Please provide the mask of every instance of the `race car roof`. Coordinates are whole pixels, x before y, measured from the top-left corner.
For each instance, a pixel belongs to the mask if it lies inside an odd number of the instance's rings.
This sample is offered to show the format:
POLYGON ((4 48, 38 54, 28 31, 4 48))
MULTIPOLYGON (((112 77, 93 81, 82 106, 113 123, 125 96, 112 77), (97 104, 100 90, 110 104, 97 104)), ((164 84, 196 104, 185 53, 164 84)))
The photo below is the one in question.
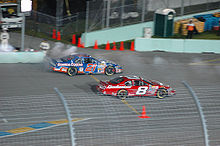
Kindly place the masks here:
POLYGON ((129 79, 140 79, 140 77, 134 76, 119 76, 122 77, 129 79))
POLYGON ((82 57, 92 57, 90 55, 82 53, 76 53, 78 54, 74 54, 63 57, 60 59, 69 59, 67 60, 73 59, 79 57, 77 58, 82 57))

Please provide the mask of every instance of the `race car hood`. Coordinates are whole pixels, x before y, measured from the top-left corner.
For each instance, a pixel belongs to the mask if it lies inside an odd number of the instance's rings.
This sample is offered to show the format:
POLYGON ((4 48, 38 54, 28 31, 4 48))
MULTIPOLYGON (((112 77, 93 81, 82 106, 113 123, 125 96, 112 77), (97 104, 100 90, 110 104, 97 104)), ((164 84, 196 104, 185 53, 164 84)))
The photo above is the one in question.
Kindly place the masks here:
POLYGON ((150 82, 154 85, 158 85, 166 87, 171 87, 169 85, 165 85, 162 83, 158 81, 152 80, 147 80, 150 82))
POLYGON ((108 60, 98 60, 102 63, 100 64, 106 64, 108 67, 108 65, 117 66, 121 68, 121 66, 112 61, 108 60))
POLYGON ((154 85, 159 85, 163 86, 163 83, 162 83, 158 81, 152 80, 147 80, 154 85))
POLYGON ((109 60, 104 60, 100 59, 98 60, 102 63, 111 64, 117 64, 115 63, 114 62, 109 60))

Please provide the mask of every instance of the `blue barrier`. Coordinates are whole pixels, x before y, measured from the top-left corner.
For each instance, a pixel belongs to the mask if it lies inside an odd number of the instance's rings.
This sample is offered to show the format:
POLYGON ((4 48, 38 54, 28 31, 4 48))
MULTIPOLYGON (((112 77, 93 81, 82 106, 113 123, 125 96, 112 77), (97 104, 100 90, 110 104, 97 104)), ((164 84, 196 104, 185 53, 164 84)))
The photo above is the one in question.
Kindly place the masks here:
POLYGON ((218 18, 213 16, 213 14, 205 14, 201 15, 196 15, 192 17, 199 19, 201 18, 205 20, 205 22, 204 31, 211 30, 212 30, 213 26, 219 26, 219 23, 220 17, 218 18))

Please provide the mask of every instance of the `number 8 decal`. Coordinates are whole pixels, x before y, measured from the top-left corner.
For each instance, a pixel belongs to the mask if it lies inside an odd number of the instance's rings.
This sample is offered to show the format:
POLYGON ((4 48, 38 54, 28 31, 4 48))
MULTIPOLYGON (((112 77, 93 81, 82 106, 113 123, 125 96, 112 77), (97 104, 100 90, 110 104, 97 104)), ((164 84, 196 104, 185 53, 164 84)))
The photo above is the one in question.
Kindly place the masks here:
POLYGON ((146 93, 148 89, 148 87, 139 87, 137 93, 136 91, 136 95, 142 95, 146 94, 146 93))

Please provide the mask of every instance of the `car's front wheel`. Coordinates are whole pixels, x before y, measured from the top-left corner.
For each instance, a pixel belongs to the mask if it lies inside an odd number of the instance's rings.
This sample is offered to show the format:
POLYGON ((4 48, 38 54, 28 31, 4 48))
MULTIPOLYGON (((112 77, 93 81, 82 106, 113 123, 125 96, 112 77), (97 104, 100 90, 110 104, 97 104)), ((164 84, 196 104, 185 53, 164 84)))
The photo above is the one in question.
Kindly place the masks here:
POLYGON ((77 74, 77 68, 75 67, 69 67, 67 71, 67 73, 69 76, 73 76, 77 74))
POLYGON ((113 75, 115 72, 115 68, 112 66, 107 66, 105 69, 105 74, 109 76, 113 75))
POLYGON ((157 97, 161 99, 166 97, 167 95, 167 90, 163 88, 159 88, 161 89, 158 89, 157 93, 157 97))
POLYGON ((128 95, 128 91, 124 89, 122 89, 117 92, 117 97, 122 100, 126 99, 128 95))

